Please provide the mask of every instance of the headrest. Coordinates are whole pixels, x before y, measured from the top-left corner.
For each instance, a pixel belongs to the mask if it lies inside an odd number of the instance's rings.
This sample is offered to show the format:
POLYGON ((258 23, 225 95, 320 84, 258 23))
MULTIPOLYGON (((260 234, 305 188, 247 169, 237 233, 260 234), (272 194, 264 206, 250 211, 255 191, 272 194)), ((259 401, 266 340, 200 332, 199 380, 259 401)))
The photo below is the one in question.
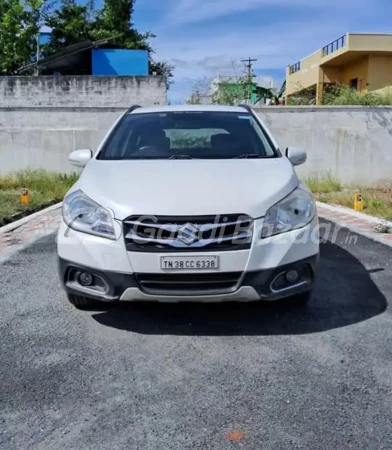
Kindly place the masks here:
POLYGON ((170 139, 166 137, 166 136, 165 132, 161 129, 157 128, 146 128, 143 132, 142 134, 141 145, 156 145, 168 148, 170 147, 170 139))
POLYGON ((215 148, 218 147, 227 146, 233 143, 233 136, 229 134, 225 133, 220 133, 222 134, 216 134, 211 136, 211 147, 215 148))

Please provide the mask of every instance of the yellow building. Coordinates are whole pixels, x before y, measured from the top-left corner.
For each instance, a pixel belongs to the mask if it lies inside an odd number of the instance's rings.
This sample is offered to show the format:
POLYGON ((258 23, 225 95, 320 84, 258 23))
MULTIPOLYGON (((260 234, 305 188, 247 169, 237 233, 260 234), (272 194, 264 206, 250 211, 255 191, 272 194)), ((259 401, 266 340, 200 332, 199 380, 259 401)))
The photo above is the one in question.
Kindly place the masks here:
POLYGON ((322 104, 322 93, 325 85, 331 83, 338 83, 348 85, 359 91, 376 91, 392 86, 392 34, 376 34, 348 33, 318 50, 306 58, 286 68, 286 105, 290 96, 308 88, 314 88, 316 95, 316 104, 322 104))

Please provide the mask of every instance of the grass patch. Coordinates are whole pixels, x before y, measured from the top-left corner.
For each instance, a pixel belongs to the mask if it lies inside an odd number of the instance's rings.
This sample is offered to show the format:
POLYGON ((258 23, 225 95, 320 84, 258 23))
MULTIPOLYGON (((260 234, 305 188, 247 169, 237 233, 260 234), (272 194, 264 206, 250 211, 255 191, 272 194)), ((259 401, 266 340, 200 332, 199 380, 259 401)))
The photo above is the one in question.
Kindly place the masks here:
MULTIPOLYGON (((339 106, 343 105, 370 106, 388 106, 392 105, 392 90, 387 86, 384 88, 373 91, 360 91, 353 89, 347 85, 339 83, 333 83, 324 85, 322 100, 322 105, 334 105, 339 106)), ((316 91, 315 87, 307 88, 303 89, 301 85, 297 83, 296 89, 296 93, 290 96, 288 103, 288 105, 316 105, 316 91)))
POLYGON ((24 216, 32 213, 63 200, 65 194, 76 181, 79 175, 73 174, 69 175, 56 173, 51 173, 41 170, 25 170, 0 177, 0 226, 10 223, 24 216), (29 205, 21 205, 20 200, 21 188, 28 188, 30 195, 30 201, 29 205))
POLYGON ((312 192, 315 193, 323 194, 335 192, 339 192, 343 189, 342 185, 338 179, 334 178, 331 174, 326 174, 328 175, 322 177, 318 175, 316 175, 306 178, 304 181, 312 192))
POLYGON ((341 84, 333 84, 325 87, 323 94, 323 105, 347 105, 370 106, 375 106, 392 105, 392 96, 390 93, 374 92, 360 92, 349 87, 349 86, 341 84))
POLYGON ((316 176, 304 179, 305 184, 309 187, 318 201, 334 205, 339 205, 354 209, 354 194, 360 192, 363 194, 364 202, 364 213, 392 222, 392 189, 373 189, 365 188, 359 189, 353 188, 346 188, 336 179, 328 175, 324 177, 316 176))

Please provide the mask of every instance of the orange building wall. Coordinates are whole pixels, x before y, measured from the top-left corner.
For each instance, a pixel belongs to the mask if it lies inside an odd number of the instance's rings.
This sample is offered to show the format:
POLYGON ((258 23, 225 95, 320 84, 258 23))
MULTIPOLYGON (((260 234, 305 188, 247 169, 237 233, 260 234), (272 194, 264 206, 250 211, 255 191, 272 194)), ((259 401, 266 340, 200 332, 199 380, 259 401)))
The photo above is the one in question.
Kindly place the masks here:
POLYGON ((323 72, 322 77, 323 77, 322 82, 325 83, 336 83, 334 82, 341 83, 342 81, 342 72, 343 72, 341 67, 336 67, 328 66, 322 68, 323 72))
POLYGON ((350 64, 342 67, 341 83, 344 84, 349 85, 351 79, 358 78, 358 91, 365 91, 369 82, 368 65, 369 58, 370 57, 366 56, 350 63, 350 64))
POLYGON ((383 88, 387 86, 392 86, 392 56, 369 56, 369 90, 375 90, 383 88))

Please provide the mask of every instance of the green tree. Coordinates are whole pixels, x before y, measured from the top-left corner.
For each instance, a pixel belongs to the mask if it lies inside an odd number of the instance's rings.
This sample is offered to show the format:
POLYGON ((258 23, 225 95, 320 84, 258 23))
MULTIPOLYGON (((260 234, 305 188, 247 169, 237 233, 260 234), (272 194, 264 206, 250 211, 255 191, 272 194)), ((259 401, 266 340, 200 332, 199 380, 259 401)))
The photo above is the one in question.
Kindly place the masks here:
POLYGON ((211 87, 213 82, 212 78, 207 77, 203 77, 195 81, 192 86, 190 96, 186 102, 188 104, 198 105, 202 103, 202 98, 207 98, 207 99, 211 98, 211 87))
POLYGON ((174 66, 165 61, 155 61, 154 56, 154 51, 149 41, 157 36, 151 32, 139 33, 132 21, 132 17, 134 10, 136 0, 105 0, 103 8, 97 15, 94 28, 92 34, 95 40, 115 37, 111 41, 111 45, 118 47, 116 48, 136 49, 147 50, 149 54, 149 70, 150 74, 156 73, 158 75, 162 75, 166 77, 167 88, 169 88, 172 83, 174 66))
POLYGON ((223 80, 218 83, 217 88, 213 95, 212 100, 213 104, 235 105, 242 101, 250 96, 251 85, 244 76, 234 79, 223 80))
POLYGON ((261 86, 257 86, 253 81, 247 77, 240 77, 221 79, 217 82, 210 78, 206 77, 195 81, 192 87, 190 96, 186 103, 189 104, 201 104, 204 99, 209 97, 212 104, 235 105, 245 101, 249 101, 254 93, 259 98, 271 99, 271 104, 278 105, 283 95, 283 89, 277 94, 270 88, 266 88, 261 86))
POLYGON ((94 12, 90 11, 87 5, 82 5, 78 4, 73 0, 63 0, 60 8, 48 13, 45 22, 52 29, 50 42, 42 49, 46 56, 56 52, 67 46, 78 43, 84 40, 90 39, 94 25, 93 16, 94 12))
POLYGON ((110 40, 101 48, 114 48, 147 50, 149 55, 149 71, 158 75, 165 75, 169 87, 172 81, 174 67, 165 61, 156 62, 153 57, 154 52, 149 41, 156 36, 152 32, 139 33, 132 22, 132 15, 134 10, 135 0, 105 0, 102 9, 96 9, 93 0, 89 0, 82 5, 74 0, 63 0, 59 9, 47 14, 46 24, 53 29, 51 41, 44 50, 47 55, 56 52, 69 45, 86 40, 95 41, 105 39, 110 40))
POLYGON ((23 65, 29 62, 36 52, 37 38, 47 2, 44 0, 0 0, 0 75, 12 75, 23 65))
POLYGON ((151 51, 149 55, 149 68, 150 74, 156 73, 158 75, 165 76, 167 89, 169 89, 171 84, 173 83, 174 73, 175 66, 171 64, 166 61, 162 61, 156 62, 153 57, 152 54, 155 52, 151 51))
POLYGON ((249 97, 251 85, 245 77, 222 79, 214 83, 213 79, 205 77, 198 80, 193 84, 190 97, 187 101, 188 104, 200 104, 203 97, 210 97, 212 104, 235 105, 249 97))

